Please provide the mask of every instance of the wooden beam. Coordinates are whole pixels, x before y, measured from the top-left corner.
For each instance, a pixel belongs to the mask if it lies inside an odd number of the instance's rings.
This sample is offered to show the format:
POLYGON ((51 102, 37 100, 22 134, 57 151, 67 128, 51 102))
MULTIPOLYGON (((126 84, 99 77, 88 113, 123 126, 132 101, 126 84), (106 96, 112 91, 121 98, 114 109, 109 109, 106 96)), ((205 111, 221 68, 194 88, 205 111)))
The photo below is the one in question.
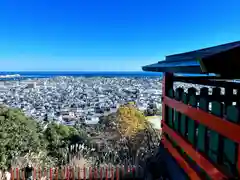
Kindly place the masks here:
POLYGON ((219 170, 210 162, 203 156, 197 151, 193 148, 191 144, 190 144, 186 141, 173 130, 165 123, 163 121, 163 129, 164 133, 167 133, 183 150, 188 155, 194 160, 196 164, 208 174, 213 180, 217 180, 226 179, 226 176, 219 170))
POLYGON ((201 180, 200 176, 195 172, 185 160, 179 153, 165 137, 164 139, 163 137, 162 142, 164 146, 170 153, 177 162, 186 173, 189 177, 192 180, 201 180))
POLYGON ((165 105, 175 109, 175 110, 184 114, 190 118, 202 124, 226 137, 238 143, 240 143, 240 126, 231 122, 225 120, 219 117, 213 115, 198 108, 195 108, 191 106, 185 104, 179 101, 170 98, 166 96, 164 97, 163 97, 165 105))

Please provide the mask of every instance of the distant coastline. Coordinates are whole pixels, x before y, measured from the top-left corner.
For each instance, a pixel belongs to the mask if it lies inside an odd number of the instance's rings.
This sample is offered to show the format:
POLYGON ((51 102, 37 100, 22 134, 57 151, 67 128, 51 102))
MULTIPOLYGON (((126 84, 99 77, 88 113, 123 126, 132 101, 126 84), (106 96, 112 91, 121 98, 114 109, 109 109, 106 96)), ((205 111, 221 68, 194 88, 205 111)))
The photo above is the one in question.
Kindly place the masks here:
POLYGON ((126 72, 127 71, 121 72, 115 72, 117 71, 111 72, 107 71, 105 72, 99 71, 95 72, 91 71, 30 71, 23 71, 21 72, 0 72, 0 80, 10 80, 10 79, 14 80, 30 78, 48 78, 60 76, 64 76, 83 77, 161 77, 161 73, 149 72, 140 71, 132 72, 134 71, 126 72))
POLYGON ((0 75, 0 78, 14 78, 22 76, 19 74, 7 74, 5 75, 0 75))

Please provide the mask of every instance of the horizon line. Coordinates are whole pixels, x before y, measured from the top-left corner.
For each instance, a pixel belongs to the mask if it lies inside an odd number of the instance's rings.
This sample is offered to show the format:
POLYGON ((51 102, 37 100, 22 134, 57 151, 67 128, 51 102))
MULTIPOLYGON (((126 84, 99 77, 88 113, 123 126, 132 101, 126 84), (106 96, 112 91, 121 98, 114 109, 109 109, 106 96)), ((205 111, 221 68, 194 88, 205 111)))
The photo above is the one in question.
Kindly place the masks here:
POLYGON ((141 70, 137 71, 123 71, 125 70, 121 71, 105 71, 99 70, 101 71, 96 71, 88 70, 90 71, 82 70, 78 70, 80 71, 74 70, 0 70, 0 72, 148 72, 146 71, 141 70))

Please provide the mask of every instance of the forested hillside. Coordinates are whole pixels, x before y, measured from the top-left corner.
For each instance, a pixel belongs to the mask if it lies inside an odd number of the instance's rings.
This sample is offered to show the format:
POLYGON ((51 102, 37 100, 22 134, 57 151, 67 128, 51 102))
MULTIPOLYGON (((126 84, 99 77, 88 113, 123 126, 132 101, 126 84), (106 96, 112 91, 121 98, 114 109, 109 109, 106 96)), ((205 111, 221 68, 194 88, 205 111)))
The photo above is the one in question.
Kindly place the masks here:
POLYGON ((31 163, 35 167, 50 167, 48 166, 54 167, 71 163, 72 158, 78 154, 90 161, 90 163, 94 165, 107 164, 117 165, 126 163, 135 164, 137 159, 143 162, 156 146, 159 141, 159 136, 151 126, 142 112, 137 109, 134 104, 128 104, 126 105, 120 106, 117 112, 106 117, 101 120, 98 125, 86 128, 87 127, 77 123, 74 127, 58 124, 51 122, 38 122, 35 120, 26 116, 18 109, 14 109, 0 106, 0 169, 8 169, 11 167, 16 167, 21 168, 25 167, 27 163, 31 163), (103 142, 105 150, 99 149, 99 146, 95 146, 99 141, 103 142), (84 155, 79 145, 84 143, 87 148, 84 155), (71 149, 74 149, 74 155, 70 153, 71 149))
POLYGON ((76 143, 82 141, 87 140, 87 134, 82 130, 67 126, 55 124, 56 123, 41 124, 30 118, 25 116, 21 111, 22 110, 8 108, 1 105, 0 110, 0 169, 6 169, 13 166, 23 167, 29 162, 36 166, 48 166, 64 164, 67 160, 66 153, 67 155, 68 147, 72 142, 76 143))

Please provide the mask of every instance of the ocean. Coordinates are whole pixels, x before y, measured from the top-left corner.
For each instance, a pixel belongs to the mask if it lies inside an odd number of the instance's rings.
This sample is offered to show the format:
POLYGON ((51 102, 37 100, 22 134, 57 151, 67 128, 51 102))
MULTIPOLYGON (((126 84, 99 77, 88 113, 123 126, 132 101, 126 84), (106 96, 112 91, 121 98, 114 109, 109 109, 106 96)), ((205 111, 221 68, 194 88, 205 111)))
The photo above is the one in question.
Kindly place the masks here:
POLYGON ((161 77, 162 73, 156 72, 146 72, 142 71, 136 72, 98 72, 78 71, 80 72, 74 71, 37 71, 31 71, 33 72, 27 71, 22 71, 20 72, 0 72, 0 76, 13 75, 20 75, 20 77, 8 78, 0 78, 0 80, 13 80, 31 78, 48 78, 60 76, 64 76, 83 77, 161 77))

